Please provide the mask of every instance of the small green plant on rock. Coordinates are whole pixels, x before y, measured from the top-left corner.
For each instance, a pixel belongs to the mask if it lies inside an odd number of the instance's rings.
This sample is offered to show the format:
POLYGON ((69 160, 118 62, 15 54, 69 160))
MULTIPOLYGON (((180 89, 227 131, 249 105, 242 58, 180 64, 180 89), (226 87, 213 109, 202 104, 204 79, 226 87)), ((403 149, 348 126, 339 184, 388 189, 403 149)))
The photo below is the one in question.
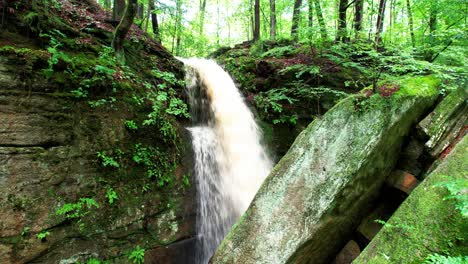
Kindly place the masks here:
MULTIPOLYGON (((468 217, 468 179, 452 179, 447 181, 438 183, 433 186, 436 187, 443 187, 448 190, 450 194, 443 199, 445 200, 455 200, 455 207, 459 210, 463 217, 468 217)), ((445 176, 448 178, 450 176, 445 176)))
POLYGON ((112 204, 116 201, 114 200, 118 200, 118 196, 116 191, 111 187, 108 187, 106 193, 106 197, 108 200, 109 204, 113 205, 112 204))
POLYGON ((41 232, 36 235, 36 238, 42 241, 45 241, 47 236, 51 235, 50 234, 50 232, 48 231, 43 231, 41 232))
POLYGON ((445 256, 435 253, 430 255, 425 259, 424 264, 464 264, 468 263, 468 256, 445 256))
POLYGON ((55 214, 58 216, 64 216, 68 219, 73 219, 80 218, 88 214, 90 209, 94 208, 98 208, 100 207, 98 203, 95 199, 91 198, 81 198, 75 203, 66 203, 58 209, 56 210, 55 214))
POLYGON ((137 123, 133 120, 129 120, 125 121, 125 126, 130 130, 137 130, 138 128, 137 123))
POLYGON ((144 263, 144 260, 145 250, 139 246, 137 246, 134 250, 129 253, 128 260, 132 261, 132 263, 139 264, 144 263))
POLYGON ((106 167, 110 167, 119 168, 120 166, 120 164, 115 160, 120 158, 123 154, 123 152, 119 149, 117 149, 115 153, 115 157, 108 156, 104 151, 97 152, 97 156, 101 161, 102 166, 106 167))

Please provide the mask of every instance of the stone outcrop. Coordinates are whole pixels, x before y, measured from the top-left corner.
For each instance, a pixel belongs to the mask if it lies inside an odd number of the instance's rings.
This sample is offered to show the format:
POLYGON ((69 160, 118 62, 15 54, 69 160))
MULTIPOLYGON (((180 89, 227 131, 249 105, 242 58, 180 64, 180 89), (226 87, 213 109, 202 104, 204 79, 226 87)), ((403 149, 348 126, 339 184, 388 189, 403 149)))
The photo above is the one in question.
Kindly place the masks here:
MULTIPOLYGON (((106 107, 91 109, 86 102, 79 102, 71 96, 50 92, 46 88, 29 90, 21 87, 13 87, 3 81, 16 78, 3 71, 0 83, 0 159, 0 263, 73 263, 91 258, 126 260, 125 255, 138 245, 149 250, 147 255, 148 261, 160 251, 173 252, 178 247, 165 247, 173 242, 189 239, 184 248, 193 248, 194 225, 195 217, 194 191, 190 188, 184 191, 178 185, 159 188, 156 182, 147 180, 143 170, 136 164, 128 167, 123 159, 118 170, 103 168, 95 152, 106 150, 109 156, 115 148, 129 153, 136 142, 144 142, 151 146, 158 146, 149 136, 137 136, 124 127, 125 120, 135 118, 130 106, 119 100, 115 106, 119 111, 106 107), (57 210, 66 203, 73 203, 84 197, 95 199, 101 207, 94 208, 78 219, 67 219, 56 214, 57 210), (105 195, 111 186, 119 198, 110 205, 105 195), (38 239, 37 235, 42 232, 49 232, 45 239, 38 239), (145 183, 148 189, 144 192, 145 183)), ((190 163, 187 159, 184 166, 179 166, 173 176, 175 182, 182 183, 182 175, 190 171, 190 163)), ((191 152, 188 146, 180 145, 181 149, 191 152)), ((163 263, 173 263, 174 257, 163 263)))
POLYGON ((458 89, 450 93, 436 108, 430 115, 420 122, 419 127, 423 134, 429 138, 425 145, 432 157, 437 158, 441 155, 460 134, 465 134, 468 126, 468 106, 467 102, 468 96, 468 90, 464 87, 459 87, 458 89))
POLYGON ((191 177, 191 154, 189 137, 181 125, 189 119, 180 116, 170 115, 163 106, 160 113, 154 113, 153 101, 146 96, 171 89, 172 97, 180 100, 183 87, 175 82, 182 77, 182 64, 135 25, 131 28, 126 44, 126 65, 116 59, 110 48, 114 27, 109 20, 110 15, 92 1, 63 0, 58 7, 47 1, 3 1, 14 11, 4 13, 0 40, 0 263, 85 263, 91 259, 108 260, 117 263, 127 263, 130 252, 136 249, 144 251, 147 263, 186 263, 193 259, 195 224, 195 194, 191 177), (143 124, 151 112, 166 127, 163 134, 160 124, 143 124), (171 79, 156 76, 152 71, 169 75, 171 79), (185 254, 174 253, 183 249, 185 254))
POLYGON ((250 207, 228 234, 211 260, 212 263, 329 263, 338 252, 349 240, 350 232, 356 228, 363 216, 368 212, 370 203, 374 200, 388 175, 395 165, 403 139, 410 129, 434 103, 437 97, 439 81, 429 76, 410 78, 393 85, 400 88, 398 92, 388 97, 374 95, 369 98, 350 97, 342 101, 333 108, 320 120, 313 121, 298 137, 291 148, 275 167, 260 189, 250 207))
MULTIPOLYGON (((386 223, 382 229, 361 254, 353 263, 359 264, 363 263, 421 263, 432 254, 455 256, 468 256, 468 221, 456 207, 457 199, 446 199, 451 195, 443 185, 447 183, 457 184, 460 188, 468 183, 468 162, 466 154, 468 150, 468 140, 465 136, 451 152, 437 167, 411 194, 386 223)), ((466 197, 468 189, 459 194, 466 197)))

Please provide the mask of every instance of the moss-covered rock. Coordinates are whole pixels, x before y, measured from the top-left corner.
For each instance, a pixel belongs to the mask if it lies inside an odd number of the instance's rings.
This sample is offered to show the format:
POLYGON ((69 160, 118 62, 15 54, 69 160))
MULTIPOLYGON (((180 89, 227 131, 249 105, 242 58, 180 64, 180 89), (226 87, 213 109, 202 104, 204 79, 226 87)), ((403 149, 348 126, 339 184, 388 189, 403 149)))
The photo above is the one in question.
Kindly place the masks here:
POLYGON ((86 262, 89 258, 108 259, 126 263, 128 254, 136 246, 157 253, 159 248, 194 236, 195 207, 194 190, 191 181, 191 152, 189 138, 182 125, 188 122, 187 107, 183 101, 182 64, 141 30, 133 26, 125 43, 126 61, 117 61, 110 46, 113 25, 108 20, 109 15, 92 1, 6 1, 9 8, 17 8, 5 16, 5 28, 0 33, 0 132, 0 263, 67 263, 86 262))
POLYGON ((450 194, 446 188, 440 185, 451 184, 456 184, 459 188, 463 189, 459 195, 467 197, 466 188, 468 180, 468 161, 467 157, 468 145, 468 139, 465 137, 426 179, 422 184, 417 187, 387 222, 382 229, 361 254, 353 263, 359 264, 364 263, 421 263, 429 256, 435 254, 453 256, 468 256, 468 221, 456 207, 457 199, 446 199, 450 194))
POLYGON ((343 100, 321 118, 313 122, 298 137, 289 151, 279 162, 265 181, 247 211, 231 230, 223 241, 212 259, 212 263, 328 263, 349 239, 350 233, 359 223, 397 160, 400 147, 404 137, 410 129, 433 104, 437 98, 439 81, 431 76, 399 81, 400 89, 390 97, 375 95, 365 99, 366 107, 358 107, 354 96, 343 100))
POLYGON ((458 89, 452 92, 439 103, 435 110, 428 116, 420 122, 419 126, 421 129, 423 134, 429 138, 426 145, 431 155, 436 158, 441 154, 468 124, 468 106, 467 102, 468 96, 468 90, 464 87, 459 87, 458 89))

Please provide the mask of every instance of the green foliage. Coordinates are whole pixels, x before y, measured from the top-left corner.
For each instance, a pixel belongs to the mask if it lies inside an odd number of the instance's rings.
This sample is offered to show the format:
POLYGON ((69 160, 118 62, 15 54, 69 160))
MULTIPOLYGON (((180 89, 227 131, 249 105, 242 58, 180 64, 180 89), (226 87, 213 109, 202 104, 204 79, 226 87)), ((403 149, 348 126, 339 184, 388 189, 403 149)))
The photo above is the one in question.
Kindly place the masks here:
POLYGON ((44 73, 47 79, 51 78, 54 71, 53 67, 61 60, 66 63, 73 63, 72 58, 62 51, 58 50, 63 47, 63 43, 57 38, 66 38, 66 36, 58 30, 54 29, 48 34, 40 34, 41 37, 48 37, 50 40, 50 44, 47 50, 51 55, 48 61, 48 68, 44 69, 44 73))
POLYGON ((165 184, 172 183, 173 179, 171 176, 174 168, 173 164, 170 162, 166 156, 162 155, 162 152, 157 148, 150 147, 146 147, 141 144, 135 144, 135 151, 134 149, 132 160, 136 163, 145 167, 146 171, 146 176, 149 178, 156 178, 159 186, 164 186, 165 184))
POLYGON ((128 120, 126 121, 125 122, 125 126, 130 130, 137 130, 138 128, 138 127, 135 121, 133 120, 128 120))
POLYGON ((445 256, 435 253, 430 255, 425 259, 424 264, 464 264, 468 263, 468 256, 445 256))
POLYGON ((405 223, 399 223, 400 221, 399 219, 395 219, 395 224, 391 224, 386 222, 387 221, 379 220, 378 220, 373 221, 382 225, 386 228, 391 229, 397 231, 399 230, 405 232, 411 232, 415 230, 415 227, 407 224, 405 223))
POLYGON ((56 210, 55 214, 58 216, 64 216, 68 219, 73 219, 80 218, 88 214, 90 209, 95 208, 99 208, 99 205, 97 201, 92 198, 81 198, 75 203, 66 203, 56 210))
POLYGON ((118 200, 118 196, 116 191, 111 187, 108 187, 106 193, 106 195, 105 195, 108 200, 109 204, 113 205, 112 204, 116 201, 114 200, 118 200))
POLYGON ((89 259, 86 263, 87 264, 101 264, 106 262, 101 262, 100 260, 95 258, 93 258, 89 259))
POLYGON ((22 237, 26 236, 30 234, 30 227, 24 227, 20 234, 22 237))
POLYGON ((110 167, 119 168, 120 166, 120 164, 115 160, 120 158, 123 154, 123 152, 119 149, 118 148, 115 152, 115 157, 107 156, 104 151, 101 151, 97 152, 97 156, 101 161, 102 166, 106 167, 110 167))
MULTIPOLYGON (((105 47, 99 53, 96 64, 93 68, 86 71, 87 74, 92 75, 84 78, 80 81, 80 87, 71 92, 78 98, 87 97, 88 93, 90 89, 95 87, 106 86, 108 82, 112 84, 112 90, 115 94, 120 83, 119 82, 124 79, 129 78, 123 70, 128 70, 128 67, 120 64, 116 57, 112 48, 110 47, 105 47)), ((103 99, 89 103, 92 107, 96 107, 101 106, 107 103, 111 103, 111 104, 115 102, 115 98, 111 97, 108 99, 103 99)))
POLYGON ((145 250, 139 246, 137 246, 130 252, 128 256, 128 260, 132 261, 132 263, 139 264, 144 263, 144 260, 145 250))
POLYGON ((313 65, 295 64, 296 65, 289 66, 279 71, 279 74, 286 75, 290 73, 293 73, 296 79, 300 79, 305 75, 306 75, 310 78, 320 76, 320 67, 318 66, 313 65))
POLYGON ((46 239, 46 237, 50 235, 50 232, 48 231, 43 231, 39 233, 36 236, 37 239, 42 240, 42 241, 46 239))
POLYGON ((438 183, 434 187, 441 187, 445 188, 449 191, 449 195, 444 198, 444 200, 454 200, 456 207, 464 217, 468 217, 468 179, 455 179, 447 181, 438 183))
POLYGON ((159 130, 164 137, 173 141, 177 136, 177 132, 173 125, 171 120, 167 118, 166 114, 176 117, 189 118, 188 107, 178 96, 175 90, 172 86, 176 85, 180 85, 184 83, 183 81, 177 79, 173 73, 167 72, 162 72, 154 68, 151 72, 153 76, 161 79, 164 81, 157 85, 157 90, 148 87, 148 92, 146 96, 146 99, 151 102, 152 107, 152 111, 148 114, 147 119, 143 121, 143 126, 155 126, 159 127, 159 130))
POLYGON ((289 45, 287 46, 279 46, 268 50, 260 55, 260 57, 264 58, 271 57, 278 58, 289 57, 294 55, 297 53, 297 49, 295 46, 289 45))

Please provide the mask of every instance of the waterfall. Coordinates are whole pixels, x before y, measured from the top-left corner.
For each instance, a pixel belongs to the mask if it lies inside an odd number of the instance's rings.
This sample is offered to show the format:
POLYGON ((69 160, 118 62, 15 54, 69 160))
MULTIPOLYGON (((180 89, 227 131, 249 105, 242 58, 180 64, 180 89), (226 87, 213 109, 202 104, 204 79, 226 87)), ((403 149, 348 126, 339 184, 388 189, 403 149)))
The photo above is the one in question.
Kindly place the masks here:
POLYGON ((253 116, 231 78, 222 68, 213 61, 209 60, 192 58, 182 60, 186 66, 186 81, 194 127, 188 128, 192 136, 192 141, 195 157, 195 168, 197 192, 197 204, 198 208, 196 228, 197 232, 197 246, 196 263, 206 264, 221 241, 234 223, 248 207, 263 181, 270 171, 272 164, 261 144, 261 134, 253 116))

